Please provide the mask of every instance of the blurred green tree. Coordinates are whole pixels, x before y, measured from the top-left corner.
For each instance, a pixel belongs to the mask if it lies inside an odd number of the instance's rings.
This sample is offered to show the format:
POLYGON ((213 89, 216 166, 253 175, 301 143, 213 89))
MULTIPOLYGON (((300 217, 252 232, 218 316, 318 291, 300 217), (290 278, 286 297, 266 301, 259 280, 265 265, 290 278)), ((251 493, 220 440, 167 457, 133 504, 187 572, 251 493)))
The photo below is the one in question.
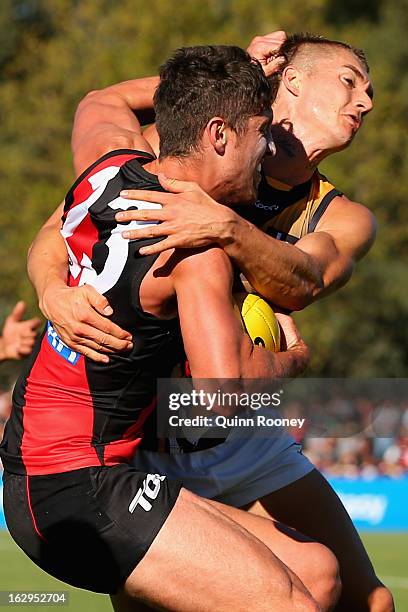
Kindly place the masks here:
POLYGON ((371 64, 375 90, 375 109, 351 149, 326 161, 321 168, 348 196, 369 206, 379 219, 379 236, 372 253, 359 265, 355 277, 344 290, 297 316, 314 353, 312 374, 347 376, 405 376, 408 359, 408 298, 405 275, 407 232, 408 161, 406 132, 408 77, 405 68, 408 57, 408 0, 378 0, 368 3, 343 2, 341 6, 332 0, 291 0, 276 6, 268 0, 185 0, 176 6, 167 0, 123 0, 120 4, 105 0, 3 0, 0 6, 0 114, 2 126, 0 137, 3 154, 0 158, 0 233, 1 282, 0 293, 0 321, 18 298, 26 299, 33 315, 37 302, 25 274, 26 253, 30 242, 44 220, 62 199, 73 178, 70 148, 70 133, 76 105, 86 92, 120 80, 156 73, 161 62, 178 46, 203 43, 233 43, 245 46, 253 36, 275 30, 321 32, 364 48, 371 64))

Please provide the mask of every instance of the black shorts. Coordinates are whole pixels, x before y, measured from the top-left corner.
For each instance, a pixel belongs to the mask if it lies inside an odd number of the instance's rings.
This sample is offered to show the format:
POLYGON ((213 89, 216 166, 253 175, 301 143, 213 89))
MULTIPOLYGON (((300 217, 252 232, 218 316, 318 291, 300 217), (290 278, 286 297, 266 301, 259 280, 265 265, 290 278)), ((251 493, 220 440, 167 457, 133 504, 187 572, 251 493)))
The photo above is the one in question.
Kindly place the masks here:
POLYGON ((41 476, 25 476, 4 472, 4 508, 7 525, 14 540, 37 565, 53 576, 73 586, 101 593, 115 594, 148 550, 167 518, 177 499, 181 486, 181 481, 169 481, 166 477, 143 473, 125 464, 108 467, 91 467, 63 473, 41 476))

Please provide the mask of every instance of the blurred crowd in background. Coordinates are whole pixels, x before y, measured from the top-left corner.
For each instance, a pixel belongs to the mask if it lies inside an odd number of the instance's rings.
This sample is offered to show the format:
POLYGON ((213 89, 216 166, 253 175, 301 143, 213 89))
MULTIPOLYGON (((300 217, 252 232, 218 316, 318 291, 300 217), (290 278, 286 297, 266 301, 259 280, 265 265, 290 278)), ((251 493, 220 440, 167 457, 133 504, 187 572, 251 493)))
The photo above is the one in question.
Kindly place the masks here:
MULTIPOLYGON (((298 417, 307 417, 300 434, 295 431, 291 432, 297 440, 303 444, 303 452, 322 472, 331 477, 357 478, 372 479, 378 476, 385 476, 396 478, 403 476, 408 472, 408 400, 398 398, 373 400, 373 391, 381 390, 381 384, 375 385, 376 381, 372 381, 371 398, 360 394, 350 398, 345 384, 343 391, 336 394, 329 400, 311 402, 303 401, 292 402, 285 410, 285 416, 298 417)), ((391 388, 390 396, 397 394, 391 388)))
POLYGON ((403 405, 384 405, 376 406, 368 401, 364 408, 365 412, 361 416, 362 427, 365 419, 369 420, 374 426, 369 426, 360 433, 345 437, 337 438, 315 437, 306 437, 304 441, 304 452, 315 465, 328 476, 333 477, 357 478, 372 479, 378 476, 387 476, 393 478, 403 477, 408 472, 408 401, 403 405), (382 436, 385 429, 390 430, 386 437, 379 437, 375 435, 375 424, 381 424, 382 436))

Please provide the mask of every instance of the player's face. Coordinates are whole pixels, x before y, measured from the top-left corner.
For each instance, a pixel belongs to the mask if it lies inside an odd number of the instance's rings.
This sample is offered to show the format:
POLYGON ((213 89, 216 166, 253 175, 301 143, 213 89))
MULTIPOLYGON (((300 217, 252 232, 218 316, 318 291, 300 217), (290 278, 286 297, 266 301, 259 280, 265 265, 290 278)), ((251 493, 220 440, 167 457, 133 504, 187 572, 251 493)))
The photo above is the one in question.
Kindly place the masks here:
POLYGON ((269 109, 262 114, 249 118, 244 132, 238 135, 234 134, 235 145, 230 158, 230 166, 233 173, 233 178, 230 182, 230 193, 228 197, 229 204, 240 203, 250 203, 256 200, 257 192, 261 176, 261 163, 264 156, 267 152, 274 153, 275 149, 270 131, 272 114, 269 109))
POLYGON ((304 74, 302 78, 301 91, 298 100, 298 107, 303 119, 303 125, 307 124, 310 130, 314 130, 320 139, 322 148, 338 150, 345 148, 351 142, 361 126, 364 117, 372 108, 372 86, 368 75, 354 54, 346 49, 335 49, 317 60, 310 74, 304 74))

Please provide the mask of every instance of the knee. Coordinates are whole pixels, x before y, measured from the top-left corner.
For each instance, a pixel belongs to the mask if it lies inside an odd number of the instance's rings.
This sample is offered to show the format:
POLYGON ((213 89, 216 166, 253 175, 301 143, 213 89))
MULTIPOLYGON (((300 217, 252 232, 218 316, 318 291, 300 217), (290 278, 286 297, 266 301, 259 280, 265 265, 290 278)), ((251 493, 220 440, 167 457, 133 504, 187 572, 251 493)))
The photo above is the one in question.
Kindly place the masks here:
POLYGON ((326 609, 330 610, 334 609, 341 595, 342 587, 340 575, 340 569, 338 561, 334 554, 326 547, 326 560, 327 564, 326 575, 326 593, 328 608, 326 609))
POLYGON ((329 611, 334 609, 340 597, 342 588, 340 576, 340 569, 337 559, 330 549, 323 545, 319 544, 317 545, 316 557, 313 561, 317 572, 314 581, 313 595, 320 605, 323 611, 329 611))
POLYGON ((375 591, 371 599, 370 605, 370 609, 374 610, 377 612, 395 612, 395 607, 393 597, 391 591, 385 586, 381 584, 375 591))

